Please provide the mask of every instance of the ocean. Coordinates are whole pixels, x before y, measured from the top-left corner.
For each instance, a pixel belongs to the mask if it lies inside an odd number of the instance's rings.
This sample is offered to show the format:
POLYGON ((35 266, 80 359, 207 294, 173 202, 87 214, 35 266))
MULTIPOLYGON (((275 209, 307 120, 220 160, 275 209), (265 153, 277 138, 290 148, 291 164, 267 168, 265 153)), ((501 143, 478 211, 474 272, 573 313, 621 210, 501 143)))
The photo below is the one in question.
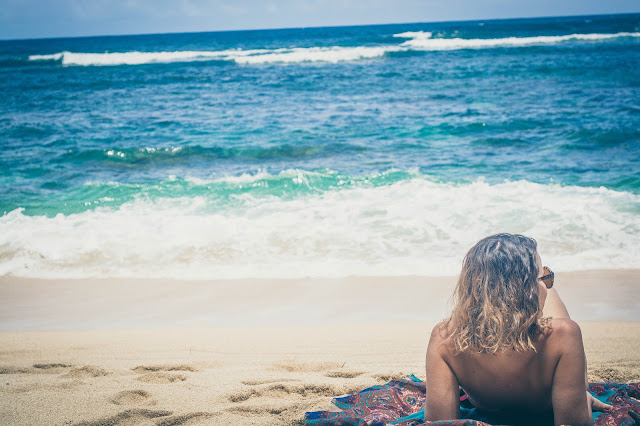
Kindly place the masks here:
POLYGON ((640 251, 640 14, 319 28, 0 41, 0 276, 51 278, 125 277, 198 279, 440 275, 457 275, 465 252, 480 238, 498 232, 522 233, 537 239, 543 262, 556 271, 639 268, 640 251))

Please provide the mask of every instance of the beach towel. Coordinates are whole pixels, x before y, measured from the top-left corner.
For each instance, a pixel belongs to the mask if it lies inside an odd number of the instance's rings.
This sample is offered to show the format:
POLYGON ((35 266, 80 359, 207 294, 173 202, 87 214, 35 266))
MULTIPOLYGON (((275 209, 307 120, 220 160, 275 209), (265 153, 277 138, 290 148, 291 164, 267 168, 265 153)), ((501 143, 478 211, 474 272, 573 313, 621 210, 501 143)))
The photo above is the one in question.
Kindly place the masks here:
MULTIPOLYGON (((478 412, 467 400, 465 394, 461 394, 461 403, 462 420, 424 422, 425 383, 413 375, 393 380, 383 385, 373 386, 354 394, 332 399, 333 403, 343 411, 336 412, 324 411, 306 412, 304 425, 314 426, 327 425, 421 425, 486 426, 504 423, 478 412)), ((589 383, 589 392, 596 398, 614 406, 611 411, 594 413, 594 421, 596 425, 612 426, 617 425, 640 425, 640 400, 640 383, 623 383, 605 382, 605 383, 589 383)))

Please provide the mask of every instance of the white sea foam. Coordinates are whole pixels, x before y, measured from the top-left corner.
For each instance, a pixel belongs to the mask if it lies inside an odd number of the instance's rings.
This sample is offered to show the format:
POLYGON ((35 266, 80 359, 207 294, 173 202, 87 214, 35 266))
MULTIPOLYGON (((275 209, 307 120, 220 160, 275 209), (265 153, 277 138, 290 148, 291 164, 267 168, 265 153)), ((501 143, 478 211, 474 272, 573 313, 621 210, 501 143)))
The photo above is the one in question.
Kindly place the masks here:
POLYGON ((392 37, 401 38, 408 38, 417 39, 422 38, 426 39, 432 37, 432 32, 418 31, 414 32, 410 31, 408 32, 404 32, 392 35, 394 36, 392 37))
POLYGON ((336 63, 339 62, 373 58, 382 56, 388 52, 402 50, 401 48, 396 46, 386 47, 339 47, 338 46, 323 48, 318 47, 308 48, 294 48, 287 51, 277 51, 277 52, 233 58, 235 62, 242 64, 283 63, 322 62, 336 63))
POLYGON ((64 55, 65 51, 60 53, 43 55, 31 55, 27 58, 31 61, 57 61, 61 60, 64 55))
POLYGON ((381 47, 336 47, 317 47, 305 48, 238 50, 204 51, 141 52, 137 51, 126 52, 84 53, 63 52, 47 55, 29 55, 29 61, 61 61, 62 65, 93 66, 135 65, 154 63, 185 62, 213 60, 233 61, 240 64, 287 63, 318 62, 328 62, 333 63, 378 57, 382 56, 388 51, 403 50, 399 46, 381 47))
POLYGON ((32 61, 59 61, 66 66, 96 66, 137 65, 155 63, 184 62, 215 60, 232 61, 239 64, 293 63, 318 62, 334 63, 381 57, 390 52, 413 50, 428 50, 433 51, 442 50, 475 49, 500 47, 551 44, 575 40, 600 41, 624 37, 640 37, 640 33, 590 34, 577 34, 558 36, 513 37, 490 39, 433 38, 431 32, 417 31, 394 34, 393 37, 410 39, 398 45, 343 47, 339 46, 321 47, 301 47, 270 49, 254 49, 250 50, 234 49, 214 51, 182 51, 148 52, 133 51, 127 52, 81 53, 65 51, 53 54, 39 55, 30 55, 28 59, 32 61))
MULTIPOLYGON (((234 205, 222 210, 205 197, 132 201, 115 209, 105 208, 57 217, 27 216, 19 209, 0 217, 0 276, 6 274, 30 277, 144 277, 207 278, 335 276, 362 275, 453 275, 459 272, 462 257, 471 245, 484 236, 498 232, 516 232, 536 237, 545 263, 560 271, 602 268, 635 268, 640 254, 640 195, 598 188, 538 184, 525 181, 507 182, 492 185, 481 180, 468 184, 435 183, 419 176, 386 186, 335 190, 294 199, 284 199, 273 196, 239 195, 234 205)), ((298 175, 291 173, 291 185, 305 185, 298 175)))
POLYGON ((512 37, 488 39, 439 38, 431 38, 426 36, 427 32, 422 34, 417 33, 408 40, 401 45, 413 49, 434 51, 443 50, 478 49, 501 47, 513 47, 539 45, 553 44, 575 40, 578 41, 601 41, 624 37, 640 37, 640 32, 632 33, 598 34, 576 34, 557 36, 512 37))
POLYGON ((136 65, 154 63, 179 62, 185 62, 201 60, 225 60, 234 55, 240 57, 246 55, 256 54, 261 51, 255 50, 225 50, 221 51, 178 51, 156 52, 141 52, 137 51, 123 52, 87 53, 75 53, 66 51, 50 55, 30 55, 28 60, 37 61, 47 60, 52 61, 62 61, 62 65, 98 66, 121 65, 136 65))

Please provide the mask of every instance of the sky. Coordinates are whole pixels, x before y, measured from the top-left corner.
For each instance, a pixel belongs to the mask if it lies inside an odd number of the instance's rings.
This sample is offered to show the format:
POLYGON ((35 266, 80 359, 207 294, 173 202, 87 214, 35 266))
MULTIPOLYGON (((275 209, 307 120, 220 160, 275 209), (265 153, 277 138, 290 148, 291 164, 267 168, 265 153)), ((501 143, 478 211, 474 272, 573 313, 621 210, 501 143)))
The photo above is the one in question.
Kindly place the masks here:
POLYGON ((231 30, 400 23, 447 21, 525 17, 603 14, 640 12, 640 0, 0 0, 0 39, 13 39, 180 32, 220 31, 231 30))

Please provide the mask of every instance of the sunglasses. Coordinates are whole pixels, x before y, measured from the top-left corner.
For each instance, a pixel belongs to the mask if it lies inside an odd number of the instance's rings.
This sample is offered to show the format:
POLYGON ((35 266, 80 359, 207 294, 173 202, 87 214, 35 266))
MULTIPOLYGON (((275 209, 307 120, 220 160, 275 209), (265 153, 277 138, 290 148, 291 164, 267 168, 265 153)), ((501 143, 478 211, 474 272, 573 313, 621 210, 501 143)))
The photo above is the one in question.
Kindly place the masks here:
POLYGON ((542 281, 548 289, 552 289, 554 282, 554 273, 546 266, 544 266, 543 269, 544 275, 537 279, 542 281))

